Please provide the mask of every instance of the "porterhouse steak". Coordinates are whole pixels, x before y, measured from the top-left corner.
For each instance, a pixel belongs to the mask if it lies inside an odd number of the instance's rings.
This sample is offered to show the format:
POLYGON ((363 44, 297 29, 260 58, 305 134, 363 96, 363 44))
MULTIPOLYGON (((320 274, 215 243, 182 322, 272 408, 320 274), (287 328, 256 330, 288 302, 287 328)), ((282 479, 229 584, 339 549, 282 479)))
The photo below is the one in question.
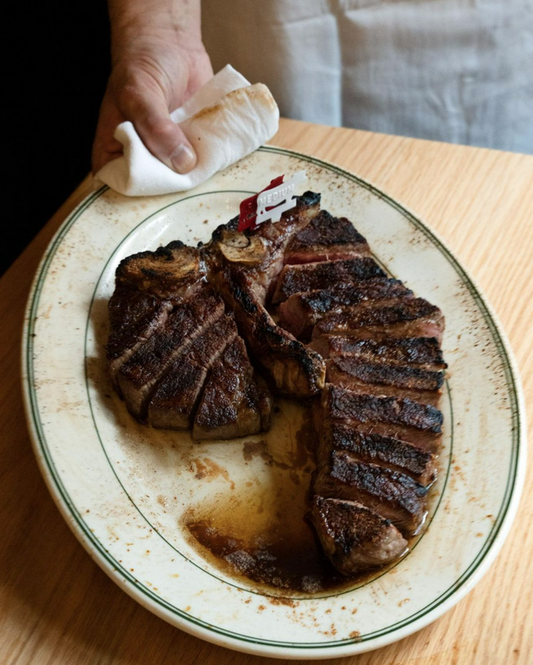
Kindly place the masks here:
POLYGON ((273 393, 307 400, 312 406, 316 437, 316 469, 311 478, 309 515, 325 553, 341 574, 350 575, 395 561, 408 550, 409 538, 421 531, 426 521, 428 492, 434 481, 444 418, 438 408, 446 367, 440 347, 445 321, 439 308, 417 296, 399 280, 390 278, 373 258, 368 243, 348 219, 320 210, 320 194, 305 192, 277 223, 267 222, 252 230, 239 233, 237 217, 216 229, 209 243, 190 248, 177 240, 153 252, 146 251, 123 259, 116 272, 116 289, 109 303, 110 332, 106 352, 112 381, 133 416, 154 427, 191 430, 194 440, 229 439, 269 430, 273 393))

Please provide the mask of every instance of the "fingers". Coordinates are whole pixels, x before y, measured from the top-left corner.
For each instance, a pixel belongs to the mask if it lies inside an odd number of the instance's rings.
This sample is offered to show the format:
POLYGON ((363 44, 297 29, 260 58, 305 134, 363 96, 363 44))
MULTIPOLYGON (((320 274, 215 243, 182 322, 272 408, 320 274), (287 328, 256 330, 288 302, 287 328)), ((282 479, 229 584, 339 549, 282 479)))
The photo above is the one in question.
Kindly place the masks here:
POLYGON ((112 101, 109 93, 106 93, 101 106, 99 118, 94 141, 92 148, 92 171, 94 175, 106 164, 122 154, 122 144, 114 138, 114 132, 117 126, 126 119, 123 116, 112 101))
POLYGON ((122 108, 127 119, 132 121, 141 139, 152 154, 172 169, 181 174, 187 173, 193 169, 197 161, 197 156, 187 138, 178 125, 171 120, 167 102, 162 91, 156 87, 152 88, 136 86, 124 88, 122 92, 122 108))

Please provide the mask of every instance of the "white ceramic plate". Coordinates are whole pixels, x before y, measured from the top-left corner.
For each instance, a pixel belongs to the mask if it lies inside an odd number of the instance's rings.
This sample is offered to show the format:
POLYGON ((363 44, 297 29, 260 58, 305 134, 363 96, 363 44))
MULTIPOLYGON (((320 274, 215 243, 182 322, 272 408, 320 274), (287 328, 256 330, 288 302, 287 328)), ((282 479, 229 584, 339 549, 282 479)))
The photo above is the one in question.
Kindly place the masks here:
POLYGON ((185 194, 141 199, 123 198, 104 187, 94 192, 69 216, 51 243, 39 268, 28 305, 23 348, 23 378, 28 419, 37 458, 50 491, 67 522, 92 557, 121 588, 161 618, 198 637, 238 650, 275 657, 309 659, 340 657, 374 649, 409 635, 435 620, 465 595, 482 576, 499 551, 515 514, 524 475, 525 457, 523 407, 517 375, 506 344, 490 309, 453 255, 423 223, 395 201, 356 176, 317 159, 268 146, 211 179, 207 184, 185 194), (304 597, 285 591, 281 598, 221 568, 195 544, 184 524, 192 516, 213 520, 222 529, 238 531, 251 522, 259 532, 270 527, 276 510, 289 514, 300 508, 308 478, 298 454, 297 432, 302 414, 297 407, 281 403, 270 434, 228 442, 192 444, 187 434, 152 430, 136 423, 110 388, 104 363, 108 299, 114 288, 114 271, 123 256, 177 239, 190 243, 207 240, 215 227, 237 213, 239 201, 281 173, 290 174, 307 168, 309 189, 322 192, 322 206, 339 216, 346 215, 368 239, 377 259, 412 289, 443 309, 447 324, 443 345, 449 371, 443 406, 445 424, 439 478, 431 505, 430 526, 406 558, 387 572, 348 589, 304 597), (267 447, 271 456, 253 454, 267 447))

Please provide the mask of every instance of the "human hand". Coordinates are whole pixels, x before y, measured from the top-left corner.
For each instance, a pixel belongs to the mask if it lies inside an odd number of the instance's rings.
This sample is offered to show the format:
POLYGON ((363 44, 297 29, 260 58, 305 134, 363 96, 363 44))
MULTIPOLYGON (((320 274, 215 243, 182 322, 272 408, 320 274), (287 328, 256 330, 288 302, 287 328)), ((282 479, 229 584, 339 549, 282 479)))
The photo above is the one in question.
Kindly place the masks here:
POLYGON ((114 137, 114 132, 118 124, 126 120, 131 121, 140 137, 150 152, 168 166, 179 173, 186 173, 194 168, 197 158, 195 152, 180 128, 170 118, 170 112, 182 105, 194 92, 213 76, 210 60, 199 38, 182 35, 168 28, 145 28, 138 31, 130 29, 133 39, 123 35, 114 48, 112 71, 102 103, 92 153, 92 169, 94 174, 107 163, 122 154, 122 145, 114 137))

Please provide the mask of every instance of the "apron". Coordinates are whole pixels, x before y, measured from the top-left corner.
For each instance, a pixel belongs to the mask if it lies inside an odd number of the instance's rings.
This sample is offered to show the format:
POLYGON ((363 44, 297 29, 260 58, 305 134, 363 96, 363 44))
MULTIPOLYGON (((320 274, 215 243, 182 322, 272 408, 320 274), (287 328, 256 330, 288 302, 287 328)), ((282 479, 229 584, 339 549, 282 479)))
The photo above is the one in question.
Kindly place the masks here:
POLYGON ((282 115, 315 123, 528 153, 533 153, 533 0, 202 0, 202 26, 204 42, 216 71, 229 62, 249 80, 267 84, 279 104, 282 115))

